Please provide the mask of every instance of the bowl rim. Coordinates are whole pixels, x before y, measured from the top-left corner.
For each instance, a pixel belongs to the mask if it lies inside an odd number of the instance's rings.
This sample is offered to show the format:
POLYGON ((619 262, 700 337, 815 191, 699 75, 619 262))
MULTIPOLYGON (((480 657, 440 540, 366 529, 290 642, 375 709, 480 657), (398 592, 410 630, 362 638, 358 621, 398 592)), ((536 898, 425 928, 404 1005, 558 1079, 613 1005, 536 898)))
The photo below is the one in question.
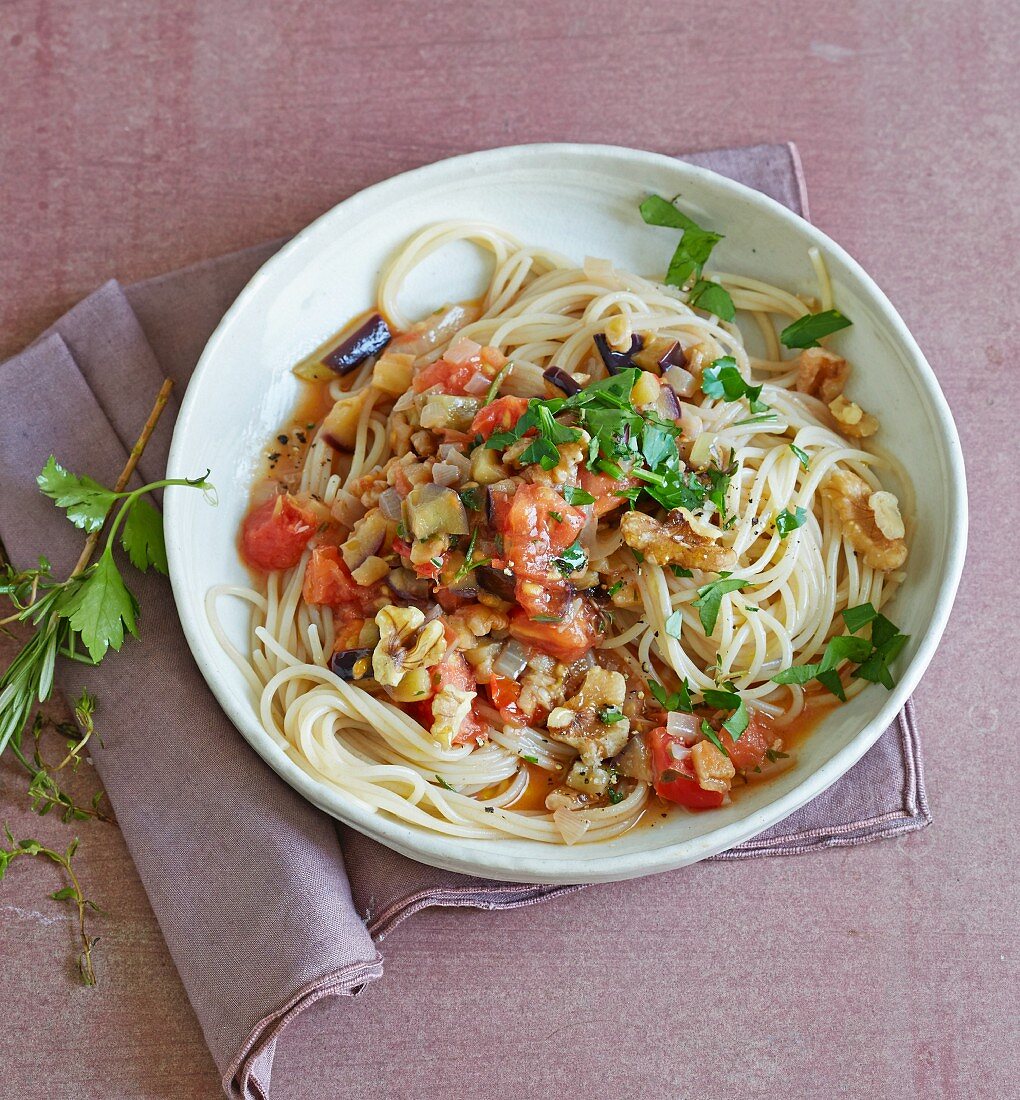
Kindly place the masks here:
POLYGON ((443 159, 384 179, 341 201, 306 226, 260 267, 224 314, 201 353, 181 404, 168 457, 168 477, 181 477, 188 457, 183 446, 200 388, 194 384, 217 355, 234 322, 275 269, 338 216, 384 201, 388 193, 457 170, 469 174, 508 157, 520 162, 551 155, 577 159, 606 158, 664 167, 759 208, 806 235, 838 260, 858 281, 880 325, 898 347, 928 401, 928 413, 936 420, 949 473, 945 502, 951 536, 945 548, 943 573, 930 620, 912 658, 878 712, 846 746, 789 791, 757 811, 691 839, 650 844, 638 851, 599 856, 599 844, 564 847, 537 844, 534 857, 501 851, 495 837, 490 851, 474 849, 458 852, 459 838, 414 828, 361 805, 319 781, 294 762, 250 715, 243 713, 204 654, 216 651, 210 626, 202 616, 204 600, 193 603, 185 597, 184 540, 178 535, 178 497, 171 493, 165 499, 165 522, 170 581, 185 636, 202 674, 230 721, 267 764, 312 804, 368 836, 413 859, 453 871, 516 882, 577 883, 628 878, 673 869, 725 851, 783 820, 838 780, 870 748, 906 703, 931 661, 946 626, 961 577, 966 550, 967 506, 964 459, 956 426, 936 376, 902 318, 877 283, 847 251, 811 223, 767 195, 713 171, 665 154, 606 144, 549 142, 496 147, 443 159))

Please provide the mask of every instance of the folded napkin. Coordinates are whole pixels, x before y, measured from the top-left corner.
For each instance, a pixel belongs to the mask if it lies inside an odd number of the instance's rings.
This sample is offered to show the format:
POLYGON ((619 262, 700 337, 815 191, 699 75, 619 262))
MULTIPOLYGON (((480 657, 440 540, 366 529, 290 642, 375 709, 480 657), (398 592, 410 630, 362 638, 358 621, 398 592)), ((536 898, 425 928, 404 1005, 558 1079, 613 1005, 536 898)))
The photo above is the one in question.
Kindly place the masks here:
MULTIPOLYGON (((402 920, 424 907, 439 905, 500 909, 530 904, 580 887, 517 885, 471 878, 417 864, 336 823, 293 792, 253 753, 224 716, 190 656, 165 579, 132 573, 128 582, 141 600, 140 637, 95 669, 75 664, 59 669, 60 689, 74 697, 84 685, 99 695, 98 723, 104 743, 92 742, 92 754, 229 1096, 267 1097, 276 1040, 291 1019, 321 997, 353 995, 383 972, 376 944, 402 920)), ((13 563, 28 566, 45 550, 59 576, 71 570, 82 540, 37 488, 34 479, 50 452, 71 469, 113 484, 164 376, 173 378, 180 394, 214 325, 250 276, 283 243, 277 241, 125 288, 110 281, 72 310, 26 350, 0 367, 0 536, 13 563)), ((910 704, 866 756, 832 788, 774 828, 716 859, 799 853, 828 846, 857 844, 922 828, 930 821, 910 704)), ((763 145, 684 158, 743 181, 806 215, 806 198, 796 150, 790 145, 763 145)), ((162 477, 177 404, 173 399, 138 468, 146 481, 162 477)))

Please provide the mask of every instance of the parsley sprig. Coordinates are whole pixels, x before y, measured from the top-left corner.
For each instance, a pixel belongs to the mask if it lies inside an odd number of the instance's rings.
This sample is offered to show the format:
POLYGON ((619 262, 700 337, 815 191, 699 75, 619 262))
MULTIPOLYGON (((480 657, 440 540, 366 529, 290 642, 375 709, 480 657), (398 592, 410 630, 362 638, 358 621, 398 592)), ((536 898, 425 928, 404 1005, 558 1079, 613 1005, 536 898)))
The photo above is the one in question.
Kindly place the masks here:
POLYGON ((852 677, 882 684, 891 690, 895 682, 889 667, 909 640, 889 619, 877 612, 870 602, 843 610, 842 616, 849 633, 830 639, 820 661, 809 664, 789 667, 772 677, 773 682, 780 684, 805 684, 814 679, 842 701, 846 701, 845 690, 837 668, 846 660, 858 665, 851 673, 852 677), (870 638, 861 637, 859 632, 870 623, 870 638))
POLYGON ((115 488, 110 490, 88 477, 79 477, 63 467, 51 455, 37 480, 41 491, 63 509, 72 523, 89 534, 84 551, 70 576, 62 582, 53 576, 50 563, 42 556, 36 569, 17 571, 8 564, 0 571, 0 595, 6 595, 15 609, 0 625, 17 621, 34 627, 30 637, 0 678, 0 754, 13 737, 26 729, 36 704, 47 701, 52 691, 57 655, 92 664, 100 662, 110 649, 119 650, 127 633, 137 635, 138 604, 125 583, 115 556, 115 547, 121 546, 136 569, 167 572, 166 554, 159 514, 144 496, 155 489, 177 486, 195 487, 212 496, 213 489, 205 477, 193 479, 165 479, 129 491, 125 489, 170 393, 170 386, 166 384, 115 488), (113 517, 99 560, 89 564, 107 518, 113 517))
POLYGON ((669 263, 665 283, 682 289, 693 281, 688 294, 688 304, 714 314, 723 320, 732 321, 735 316, 735 308, 731 296, 721 285, 702 277, 703 268, 716 244, 723 239, 722 235, 703 228, 676 207, 675 202, 671 202, 653 193, 641 203, 639 209, 645 223, 654 226, 681 229, 682 236, 669 263))

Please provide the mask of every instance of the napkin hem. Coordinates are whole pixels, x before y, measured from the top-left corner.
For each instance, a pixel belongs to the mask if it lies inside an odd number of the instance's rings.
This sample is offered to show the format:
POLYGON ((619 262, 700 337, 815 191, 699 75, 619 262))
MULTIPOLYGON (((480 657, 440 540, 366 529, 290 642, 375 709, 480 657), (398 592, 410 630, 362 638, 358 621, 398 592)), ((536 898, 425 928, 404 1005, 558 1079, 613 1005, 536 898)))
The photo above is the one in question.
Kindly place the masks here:
POLYGON ((228 1096, 240 1100, 268 1100, 270 1079, 276 1043, 291 1021, 317 1001, 329 996, 356 996, 370 983, 379 979, 383 972, 383 958, 377 951, 373 959, 347 964, 303 986, 280 1008, 264 1017, 252 1029, 247 1039, 223 1075, 221 1083, 228 1096))

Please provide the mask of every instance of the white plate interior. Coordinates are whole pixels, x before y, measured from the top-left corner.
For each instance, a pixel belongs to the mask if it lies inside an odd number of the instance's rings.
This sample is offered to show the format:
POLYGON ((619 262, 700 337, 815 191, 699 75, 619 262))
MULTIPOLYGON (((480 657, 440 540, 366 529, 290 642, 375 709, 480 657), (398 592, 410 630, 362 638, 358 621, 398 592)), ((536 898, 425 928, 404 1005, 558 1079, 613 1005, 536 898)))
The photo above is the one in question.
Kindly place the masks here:
MULTIPOLYGON (((544 145, 492 150, 449 160, 391 179, 347 200, 314 223, 260 269, 214 333, 192 378, 175 431, 168 476, 191 476, 209 466, 220 498, 212 509, 196 493, 167 493, 166 524, 172 583, 181 619, 197 662, 224 709, 251 745, 281 776, 322 809, 414 859, 467 873, 532 882, 577 882, 629 877, 682 865, 712 855, 768 828, 836 780, 866 751, 899 710, 930 660, 951 607, 964 554, 966 523, 962 456, 949 410, 927 363, 887 299, 856 262, 816 229, 769 199, 712 173, 660 155, 602 146, 544 145), (677 234, 643 225, 636 204, 650 191, 681 196, 681 206, 700 222, 725 233, 709 267, 757 276, 797 292, 817 292, 807 247, 817 244, 827 261, 838 306, 855 322, 833 344, 854 363, 853 396, 883 420, 880 442, 906 466, 917 504, 907 517, 912 536, 908 581, 894 604, 894 621, 913 638, 900 659, 897 690, 871 687, 825 719, 798 751, 796 768, 710 815, 672 814, 653 829, 642 827, 611 841, 567 849, 511 838, 476 841, 453 840, 382 816, 315 780, 276 746, 259 724, 250 691, 210 631, 202 602, 213 584, 249 582, 236 550, 236 534, 259 455, 294 406, 300 387, 289 368, 357 313, 373 305, 380 266, 416 229, 450 218, 483 220, 580 261, 587 255, 606 257, 623 267, 646 273, 664 272, 677 234)), ((432 256, 411 278, 402 307, 417 317, 446 302, 477 294, 486 264, 472 247, 457 245, 432 256)), ((248 610, 237 600, 220 609, 229 634, 243 646, 248 610)))

